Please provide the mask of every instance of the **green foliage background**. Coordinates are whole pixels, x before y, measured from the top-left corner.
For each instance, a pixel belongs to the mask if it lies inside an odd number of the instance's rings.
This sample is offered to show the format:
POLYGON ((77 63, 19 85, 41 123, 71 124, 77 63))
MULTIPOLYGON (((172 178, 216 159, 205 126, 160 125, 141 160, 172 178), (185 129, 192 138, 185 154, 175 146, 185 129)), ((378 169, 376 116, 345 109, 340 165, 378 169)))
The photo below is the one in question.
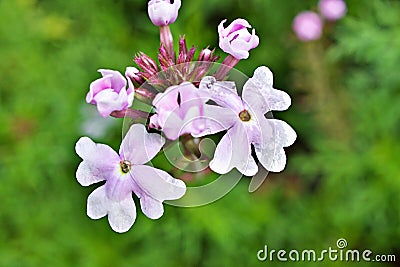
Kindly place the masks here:
MULTIPOLYGON (((236 68, 249 75, 260 65, 269 66, 274 72, 276 87, 286 89, 293 98, 293 106, 287 111, 273 114, 291 123, 299 135, 295 145, 287 149, 288 165, 284 173, 270 174, 261 189, 251 195, 247 190, 249 180, 245 179, 223 199, 205 207, 184 209, 167 206, 164 216, 156 222, 139 213, 133 229, 122 235, 112 232, 106 220, 93 221, 86 216, 86 198, 95 187, 83 188, 76 182, 75 171, 80 160, 74 151, 74 144, 84 133, 81 126, 90 118, 84 100, 90 82, 99 76, 95 71, 100 68, 123 69, 132 64, 132 56, 139 50, 155 57, 158 45, 158 31, 147 18, 147 0, 84 1, 38 0, 0 0, 0 266, 241 266, 284 265, 277 262, 259 262, 255 254, 266 245, 271 249, 325 249, 335 247, 337 238, 346 238, 350 249, 369 249, 376 253, 396 255, 397 263, 368 263, 324 262, 324 266, 399 266, 400 258, 400 76, 397 71, 400 64, 400 2, 379 0, 368 1, 348 0, 348 15, 338 23, 325 25, 324 38, 316 42, 300 43, 291 31, 292 19, 299 11, 316 8, 317 1, 233 0, 183 1, 178 21, 171 26, 175 38, 184 32, 189 42, 200 46, 218 47, 217 25, 223 19, 246 18, 256 28, 261 40, 260 46, 251 52, 250 59, 240 62, 236 68)), ((93 139, 117 148, 121 138, 121 124, 111 124, 105 135, 93 139)), ((321 266, 321 263, 298 262, 296 266, 321 266)))

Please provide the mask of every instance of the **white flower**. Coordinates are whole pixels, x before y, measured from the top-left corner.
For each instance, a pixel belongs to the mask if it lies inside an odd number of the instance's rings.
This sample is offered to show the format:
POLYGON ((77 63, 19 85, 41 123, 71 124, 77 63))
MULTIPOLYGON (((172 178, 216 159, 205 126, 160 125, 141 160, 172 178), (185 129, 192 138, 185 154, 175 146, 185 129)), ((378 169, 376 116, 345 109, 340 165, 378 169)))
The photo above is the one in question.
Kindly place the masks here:
POLYGON ((236 168, 246 176, 252 176, 257 173, 258 167, 251 153, 251 145, 253 145, 258 159, 263 166, 269 171, 278 172, 282 171, 286 164, 286 156, 283 148, 292 145, 296 138, 296 133, 286 122, 274 119, 267 119, 264 114, 272 110, 285 110, 291 105, 291 99, 287 93, 273 88, 273 79, 272 72, 266 67, 259 67, 255 72, 253 77, 248 80, 244 86, 243 93, 243 100, 238 96, 235 84, 231 82, 218 82, 212 77, 205 77, 200 84, 200 90, 205 90, 210 93, 211 99, 220 106, 206 105, 204 113, 208 121, 205 132, 201 136, 227 130, 225 134, 217 145, 214 157, 210 164, 210 168, 217 173, 224 174, 236 168))
POLYGON ((136 210, 132 195, 133 191, 140 199, 141 209, 146 216, 152 219, 159 219, 163 214, 163 200, 169 200, 178 199, 184 195, 186 187, 183 181, 175 179, 166 172, 144 164, 148 162, 159 152, 165 141, 159 134, 148 134, 143 125, 135 124, 130 128, 121 145, 119 154, 107 145, 94 143, 89 137, 83 137, 76 143, 76 152, 83 160, 76 171, 76 178, 81 185, 86 186, 105 180, 105 184, 96 189, 89 195, 87 205, 87 215, 93 219, 98 219, 107 215, 111 227, 114 231, 122 233, 130 229, 136 218, 136 210))

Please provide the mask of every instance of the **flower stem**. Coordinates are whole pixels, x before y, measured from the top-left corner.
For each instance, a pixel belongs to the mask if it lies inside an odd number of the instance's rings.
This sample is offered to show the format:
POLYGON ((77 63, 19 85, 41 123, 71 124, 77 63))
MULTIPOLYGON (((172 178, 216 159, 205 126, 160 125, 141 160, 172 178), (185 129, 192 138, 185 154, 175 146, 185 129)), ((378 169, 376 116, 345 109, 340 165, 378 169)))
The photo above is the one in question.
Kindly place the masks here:
POLYGON ((237 64, 240 60, 236 58, 231 55, 228 55, 224 60, 222 63, 222 64, 219 69, 215 75, 215 78, 218 80, 223 80, 231 69, 237 64))
POLYGON ((172 60, 174 63, 175 61, 175 54, 173 44, 173 37, 169 26, 167 25, 165 26, 161 26, 159 27, 160 31, 160 41, 165 47, 169 56, 172 60))

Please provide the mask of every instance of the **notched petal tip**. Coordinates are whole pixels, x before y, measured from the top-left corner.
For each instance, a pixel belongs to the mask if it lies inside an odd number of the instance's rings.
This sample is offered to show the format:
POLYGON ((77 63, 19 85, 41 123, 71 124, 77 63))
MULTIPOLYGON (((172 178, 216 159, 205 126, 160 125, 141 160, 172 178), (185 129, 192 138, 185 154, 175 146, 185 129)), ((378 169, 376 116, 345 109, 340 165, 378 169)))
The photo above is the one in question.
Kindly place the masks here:
POLYGON ((106 179, 104 171, 100 170, 93 166, 91 166, 87 163, 88 162, 82 161, 78 167, 77 171, 76 172, 76 178, 80 185, 84 186, 88 186, 98 182, 103 181, 106 179))
POLYGON ((108 220, 111 227, 115 232, 119 233, 123 233, 128 231, 133 225, 136 219, 136 209, 135 204, 132 198, 132 196, 128 196, 127 198, 119 202, 114 202, 110 203, 110 207, 108 216, 108 220))
POLYGON ((281 133, 285 135, 285 141, 283 145, 286 147, 293 145, 297 138, 297 134, 293 128, 286 122, 284 121, 280 121, 283 133, 281 133))
POLYGON ((87 203, 87 215, 92 219, 99 219, 107 215, 108 215, 108 220, 111 227, 115 232, 119 233, 123 233, 127 231, 131 228, 134 223, 136 219, 136 208, 131 195, 120 201, 114 201, 108 198, 106 192, 105 186, 104 185, 94 190, 89 196, 87 203))
POLYGON ((271 70, 266 66, 259 66, 254 72, 252 79, 257 79, 257 81, 259 81, 268 85, 272 87, 273 85, 273 74, 271 70))
POLYGON ((83 159, 84 159, 86 154, 85 152, 87 151, 87 147, 93 147, 95 144, 90 138, 85 136, 86 137, 81 137, 77 142, 75 146, 75 150, 78 155, 83 159))

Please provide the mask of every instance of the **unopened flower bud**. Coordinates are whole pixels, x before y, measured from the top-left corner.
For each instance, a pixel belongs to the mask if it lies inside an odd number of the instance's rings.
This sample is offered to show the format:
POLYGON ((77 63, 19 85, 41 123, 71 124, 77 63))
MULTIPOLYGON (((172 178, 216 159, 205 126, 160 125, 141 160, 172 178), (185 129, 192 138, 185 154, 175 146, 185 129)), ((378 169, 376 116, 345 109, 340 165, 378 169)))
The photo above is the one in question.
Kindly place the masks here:
POLYGON ((90 85, 90 90, 86 97, 86 101, 91 104, 96 105, 99 112, 101 116, 106 117, 110 115, 114 111, 120 111, 124 110, 128 108, 132 105, 134 97, 134 90, 132 82, 128 79, 128 88, 126 88, 127 84, 127 80, 122 74, 117 71, 111 70, 102 69, 98 71, 103 75, 103 77, 94 81, 90 85))
POLYGON ((219 40, 219 45, 222 50, 237 59, 247 59, 249 56, 249 51, 259 45, 259 37, 255 34, 255 30, 254 28, 250 34, 247 28, 251 28, 251 26, 246 20, 242 19, 236 19, 225 29, 223 25, 227 20, 223 20, 218 26, 219 40))
POLYGON ((212 51, 210 49, 206 48, 204 49, 200 52, 200 54, 198 60, 199 61, 209 61, 211 54, 212 56, 212 51))
POLYGON ((150 0, 148 3, 148 13, 151 20, 154 25, 159 26, 165 26, 170 24, 174 22, 177 18, 179 9, 181 6, 181 0, 176 0, 172 3, 171 4, 171 0, 150 0))

